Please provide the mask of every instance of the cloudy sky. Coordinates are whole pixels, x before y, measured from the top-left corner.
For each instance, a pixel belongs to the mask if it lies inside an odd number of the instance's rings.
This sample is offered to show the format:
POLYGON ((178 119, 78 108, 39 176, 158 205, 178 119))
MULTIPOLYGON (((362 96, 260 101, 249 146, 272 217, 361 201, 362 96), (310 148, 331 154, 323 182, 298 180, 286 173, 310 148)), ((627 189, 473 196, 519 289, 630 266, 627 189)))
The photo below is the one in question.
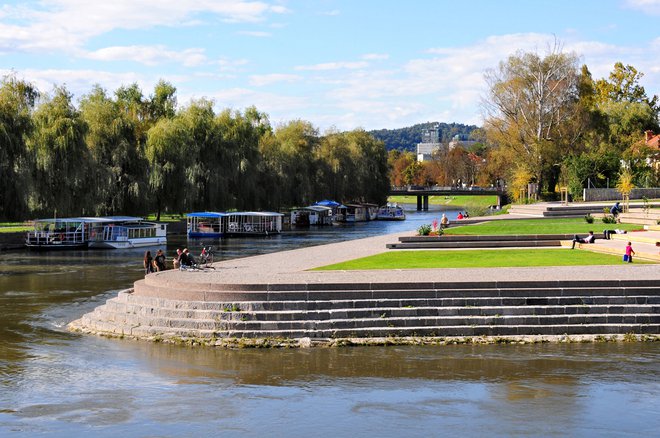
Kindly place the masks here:
POLYGON ((545 52, 557 38, 566 50, 578 53, 596 78, 607 76, 616 60, 632 65, 645 74, 642 83, 650 94, 660 94, 660 0, 315 0, 45 0, 3 2, 0 11, 0 72, 14 72, 46 92, 63 83, 78 98, 98 83, 112 93, 118 86, 137 82, 148 96, 157 80, 164 79, 176 86, 180 106, 200 96, 215 100, 217 108, 242 109, 251 105, 268 114, 273 124, 294 119, 308 120, 321 129, 396 128, 427 121, 482 123, 479 100, 484 93, 483 72, 518 50, 545 52))

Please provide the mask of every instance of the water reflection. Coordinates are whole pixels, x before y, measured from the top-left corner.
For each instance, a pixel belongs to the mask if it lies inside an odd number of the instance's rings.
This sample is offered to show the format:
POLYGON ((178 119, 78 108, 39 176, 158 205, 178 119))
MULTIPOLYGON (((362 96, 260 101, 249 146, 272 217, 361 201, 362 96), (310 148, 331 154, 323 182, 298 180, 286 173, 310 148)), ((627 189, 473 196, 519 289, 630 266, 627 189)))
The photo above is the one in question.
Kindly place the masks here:
MULTIPOLYGON (((142 250, 130 251, 72 251, 41 253, 18 251, 0 255, 0 435, 29 436, 40 434, 63 436, 90 434, 97 436, 217 436, 349 436, 518 435, 617 435, 632 432, 651 435, 660 429, 657 407, 659 400, 660 344, 624 344, 499 346, 387 347, 293 350, 229 350, 166 345, 74 335, 62 329, 66 323, 91 310, 142 276, 142 250)), ((221 260, 414 228, 439 216, 437 212, 411 213, 407 222, 376 222, 316 230, 304 230, 266 238, 240 238, 215 241, 221 260)), ((167 251, 171 255, 176 247, 200 248, 202 242, 179 237, 170 240, 167 251)))

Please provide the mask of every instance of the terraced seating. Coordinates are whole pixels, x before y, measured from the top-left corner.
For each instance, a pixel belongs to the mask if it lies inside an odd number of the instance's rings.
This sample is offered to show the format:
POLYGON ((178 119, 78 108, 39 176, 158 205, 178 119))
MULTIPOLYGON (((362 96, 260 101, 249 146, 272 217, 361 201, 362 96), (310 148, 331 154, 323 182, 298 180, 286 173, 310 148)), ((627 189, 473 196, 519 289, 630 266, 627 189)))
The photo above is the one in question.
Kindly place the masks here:
POLYGON ((660 283, 650 280, 587 281, 582 280, 499 282, 366 284, 307 284, 253 285, 242 290, 224 290, 219 284, 185 292, 186 296, 198 296, 198 300, 182 301, 179 286, 172 284, 150 284, 142 280, 135 283, 135 290, 125 291, 72 324, 73 328, 114 336, 154 337, 215 340, 225 338, 303 338, 328 339, 362 337, 412 336, 503 336, 580 334, 603 335, 631 333, 646 334, 660 334, 660 283))
POLYGON ((642 209, 632 209, 626 213, 620 213, 618 217, 619 217, 620 222, 625 223, 644 225, 649 225, 654 226, 660 224, 660 210, 656 209, 652 209, 645 213, 642 209))
MULTIPOLYGON (((574 238, 574 235, 562 234, 553 234, 549 235, 478 235, 480 236, 462 235, 423 236, 403 237, 399 237, 399 243, 387 244, 387 249, 428 249, 433 248, 440 249, 473 248, 493 248, 516 247, 557 247, 562 246, 561 241, 574 238)), ((599 238, 603 238, 602 234, 595 237, 599 238)))

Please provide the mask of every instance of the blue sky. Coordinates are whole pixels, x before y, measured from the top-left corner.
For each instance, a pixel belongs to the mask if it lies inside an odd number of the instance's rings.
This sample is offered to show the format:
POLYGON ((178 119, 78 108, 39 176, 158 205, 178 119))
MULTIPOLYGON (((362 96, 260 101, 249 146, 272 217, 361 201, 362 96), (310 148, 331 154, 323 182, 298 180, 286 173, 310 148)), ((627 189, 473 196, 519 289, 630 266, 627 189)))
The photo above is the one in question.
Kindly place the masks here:
POLYGON ((632 65, 645 74, 642 83, 650 94, 660 94, 660 0, 434 0, 351 0, 263 0, 259 1, 185 0, 45 0, 1 3, 0 12, 0 70, 5 74, 13 70, 20 77, 32 82, 42 91, 50 91, 54 85, 65 85, 78 98, 98 83, 112 93, 119 85, 137 82, 147 96, 160 78, 175 84, 180 107, 202 96, 214 100, 217 109, 230 108, 241 110, 251 105, 268 114, 273 125, 295 119, 308 120, 320 129, 395 128, 430 121, 482 124, 480 101, 485 91, 484 72, 518 50, 544 52, 557 38, 565 50, 577 53, 596 78, 606 77, 617 60, 632 65))

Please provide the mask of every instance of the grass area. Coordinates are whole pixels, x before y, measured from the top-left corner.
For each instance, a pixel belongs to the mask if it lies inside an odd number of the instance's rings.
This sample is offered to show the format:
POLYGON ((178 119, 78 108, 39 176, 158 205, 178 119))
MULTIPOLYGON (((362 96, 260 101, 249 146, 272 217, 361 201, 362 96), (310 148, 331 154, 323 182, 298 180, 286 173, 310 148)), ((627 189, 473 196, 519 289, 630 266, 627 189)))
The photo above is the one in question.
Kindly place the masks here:
MULTIPOLYGON (((459 206, 468 206, 468 210, 470 206, 485 208, 497 204, 497 196, 495 195, 482 196, 472 195, 459 195, 455 196, 429 196, 429 205, 436 205, 459 206)), ((401 204, 417 204, 417 196, 390 196, 387 202, 395 202, 401 204)))
POLYGON ((33 227, 27 226, 25 226, 21 224, 22 225, 12 226, 4 226, 0 225, 0 233, 7 233, 22 232, 26 232, 33 229, 33 227))
POLYGON ((527 234, 586 234, 590 230, 597 234, 605 229, 621 229, 629 231, 643 229, 643 226, 634 224, 604 224, 601 220, 597 219, 591 224, 587 223, 583 218, 559 218, 557 219, 547 219, 495 220, 479 224, 462 226, 454 226, 457 222, 445 230, 445 234, 452 235, 504 235, 527 234))
POLYGON ((26 232, 34 228, 28 225, 24 222, 0 222, 0 233, 26 232))
MULTIPOLYGON (((587 251, 564 249, 509 249, 505 250, 468 250, 436 251, 393 251, 318 268, 313 270, 367 270, 390 269, 458 268, 518 267, 559 266, 616 265, 623 264, 621 256, 587 251)), ((650 262, 635 260, 635 263, 645 264, 650 262)))
MULTIPOLYGON (((160 222, 178 222, 186 219, 185 215, 173 214, 165 214, 161 213, 160 220, 160 222)), ((155 221, 156 219, 156 214, 150 214, 146 216, 145 215, 145 220, 150 221, 155 221)))

